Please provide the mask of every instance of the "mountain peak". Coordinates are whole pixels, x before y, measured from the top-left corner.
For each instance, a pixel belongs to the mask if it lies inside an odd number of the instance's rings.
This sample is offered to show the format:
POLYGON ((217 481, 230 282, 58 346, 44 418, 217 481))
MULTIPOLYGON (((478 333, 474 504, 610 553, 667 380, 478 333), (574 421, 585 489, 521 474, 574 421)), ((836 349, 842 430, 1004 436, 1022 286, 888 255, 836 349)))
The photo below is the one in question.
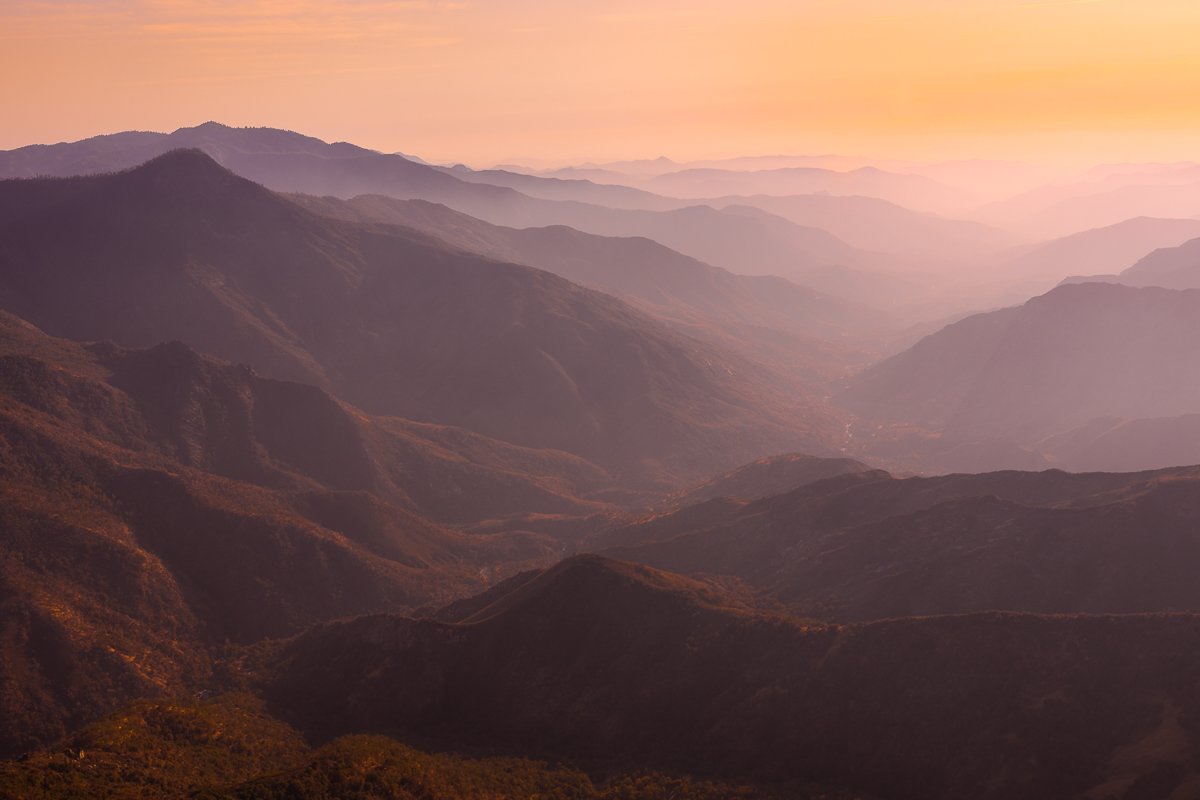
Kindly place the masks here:
POLYGON ((628 563, 593 554, 582 554, 567 558, 514 588, 474 614, 464 619, 465 623, 477 623, 511 615, 518 609, 540 608, 548 614, 584 614, 593 597, 604 597, 610 612, 621 615, 621 609, 641 609, 642 614, 653 608, 667 614, 681 605, 710 608, 744 608, 743 604, 707 583, 639 564, 628 563))
POLYGON ((193 206, 204 198, 209 200, 247 194, 269 197, 270 193, 257 184, 234 173, 222 165, 206 152, 198 148, 179 148, 167 152, 116 176, 117 181, 142 199, 170 197, 193 206))
POLYGON ((176 170, 180 169, 209 170, 230 175, 234 174, 224 168, 209 155, 200 148, 180 148, 169 151, 129 170, 132 173, 144 173, 159 170, 176 170))

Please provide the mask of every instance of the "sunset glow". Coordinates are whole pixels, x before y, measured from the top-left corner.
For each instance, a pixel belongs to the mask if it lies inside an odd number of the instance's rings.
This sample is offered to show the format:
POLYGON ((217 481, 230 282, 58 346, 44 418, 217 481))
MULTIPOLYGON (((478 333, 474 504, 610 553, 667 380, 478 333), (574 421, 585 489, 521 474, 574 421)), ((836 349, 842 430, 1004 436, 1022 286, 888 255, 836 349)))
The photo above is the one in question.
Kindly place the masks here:
POLYGON ((678 158, 753 152, 868 152, 882 156, 1063 155, 1121 159, 1183 157, 1187 129, 1200 120, 1199 5, 1183 0, 839 0, 712 2, 669 0, 559 3, 536 0, 442 2, 431 0, 201 2, 197 0, 113 0, 106 2, 11 0, 0 6, 0 97, 6 109, 0 147, 74 139, 117 128, 167 130, 213 118, 229 124, 287 127, 434 158, 493 162, 516 158, 563 160, 665 153, 678 158))

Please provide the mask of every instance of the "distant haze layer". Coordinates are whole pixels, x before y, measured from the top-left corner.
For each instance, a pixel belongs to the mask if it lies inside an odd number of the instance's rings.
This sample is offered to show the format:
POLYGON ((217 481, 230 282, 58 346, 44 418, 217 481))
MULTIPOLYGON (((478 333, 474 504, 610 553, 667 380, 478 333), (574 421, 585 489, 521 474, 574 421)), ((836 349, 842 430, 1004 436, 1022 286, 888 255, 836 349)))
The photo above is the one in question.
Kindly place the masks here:
POLYGON ((212 118, 245 125, 271 124, 442 160, 485 162, 535 157, 561 161, 665 154, 684 159, 746 153, 864 152, 924 159, 1032 156, 1134 160, 1186 158, 1200 108, 1179 99, 1194 97, 1200 75, 1195 39, 1200 7, 1184 0, 1012 0, 858 0, 854 2, 758 0, 736 3, 612 0, 551 4, 541 0, 382 2, 262 0, 219 4, 190 0, 113 0, 99 4, 10 0, 0 6, 0 93, 6 109, 0 149, 130 128, 163 130, 212 118))

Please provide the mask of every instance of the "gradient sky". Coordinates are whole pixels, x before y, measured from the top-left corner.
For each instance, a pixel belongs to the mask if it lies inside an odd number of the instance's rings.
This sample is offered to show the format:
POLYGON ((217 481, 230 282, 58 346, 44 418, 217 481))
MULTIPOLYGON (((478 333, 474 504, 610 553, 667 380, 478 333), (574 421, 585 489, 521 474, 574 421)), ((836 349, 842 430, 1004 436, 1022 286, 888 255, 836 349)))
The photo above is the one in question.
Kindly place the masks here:
POLYGON ((250 0, 244 3, 221 0, 0 0, 0 148, 72 139, 124 129, 168 130, 213 119, 235 125, 269 125, 437 159, 481 164, 514 159, 569 160, 660 155, 685 158, 755 153, 867 153, 888 157, 1069 156, 1121 159, 1195 159, 1193 134, 1200 129, 1200 5, 1196 0, 555 0, 250 0))

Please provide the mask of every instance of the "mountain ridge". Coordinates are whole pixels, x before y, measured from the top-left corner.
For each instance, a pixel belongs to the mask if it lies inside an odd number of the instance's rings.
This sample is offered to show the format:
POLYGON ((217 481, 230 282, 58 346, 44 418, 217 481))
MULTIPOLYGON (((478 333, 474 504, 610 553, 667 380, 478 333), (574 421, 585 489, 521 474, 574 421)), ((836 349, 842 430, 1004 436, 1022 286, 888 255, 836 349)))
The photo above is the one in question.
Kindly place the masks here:
POLYGON ((620 301, 528 267, 495 262, 447 246, 424 233, 343 222, 316 215, 219 167, 202 153, 186 151, 112 177, 0 182, 0 221, 8 270, 0 283, 0 305, 54 333, 77 339, 109 338, 133 346, 178 338, 205 352, 253 365, 270 375, 320 385, 367 411, 465 427, 520 445, 567 450, 609 468, 659 481, 730 457, 721 451, 739 439, 745 456, 780 434, 800 444, 824 424, 825 411, 811 403, 798 415, 767 372, 723 351, 673 332, 620 301), (77 266, 84 249, 91 269, 81 272, 77 266))

